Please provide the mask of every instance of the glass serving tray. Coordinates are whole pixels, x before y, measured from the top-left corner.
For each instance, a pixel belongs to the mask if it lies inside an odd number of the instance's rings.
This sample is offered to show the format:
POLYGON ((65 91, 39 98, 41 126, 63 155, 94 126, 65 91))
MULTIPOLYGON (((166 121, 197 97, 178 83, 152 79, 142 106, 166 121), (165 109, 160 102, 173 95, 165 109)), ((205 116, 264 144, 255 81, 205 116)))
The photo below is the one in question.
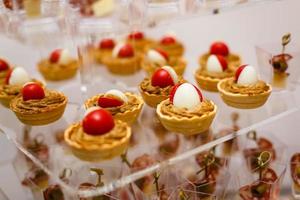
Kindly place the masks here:
MULTIPOLYGON (((258 129, 268 124, 274 123, 279 119, 298 111, 299 109, 293 99, 293 93, 288 91, 276 93, 272 93, 267 103, 260 108, 251 110, 243 110, 231 108, 225 105, 221 100, 218 94, 213 93, 203 92, 205 97, 215 102, 218 107, 218 112, 210 131, 207 135, 200 135, 196 137, 188 137, 166 131, 160 124, 155 114, 155 110, 145 105, 141 114, 138 120, 132 127, 133 135, 130 146, 127 152, 127 158, 130 163, 136 158, 144 154, 152 155, 157 161, 157 163, 145 169, 138 171, 130 171, 120 157, 97 163, 82 161, 75 157, 71 152, 68 146, 62 140, 62 133, 71 123, 79 121, 85 112, 80 103, 81 99, 80 85, 73 84, 69 84, 59 89, 69 97, 69 103, 63 117, 59 121, 45 126, 33 127, 22 125, 8 109, 3 109, 1 116, 5 116, 5 120, 2 120, 3 130, 8 138, 15 144, 18 149, 48 174, 52 181, 58 183, 69 193, 73 195, 88 196, 103 194, 113 191, 117 188, 122 188, 130 183, 139 179, 158 170, 165 170, 184 162, 199 153, 221 144, 238 136, 244 135, 251 130, 258 129), (105 185, 93 189, 82 191, 78 190, 79 183, 86 182, 90 176, 89 167, 101 168, 104 172, 103 180, 105 185), (47 145, 49 154, 49 159, 46 163, 39 160, 27 147, 28 141, 35 141, 47 145), (230 128, 234 125, 231 118, 232 112, 239 116, 235 123, 240 127, 239 131, 226 134, 227 135, 218 135, 221 130, 230 128), (71 169, 73 176, 67 184, 58 178, 64 169, 71 169), (169 153, 161 150, 166 148, 173 143, 173 148, 169 153)), ((128 88, 98 77, 89 90, 87 96, 107 91, 109 89, 115 88, 124 91, 139 92, 133 87, 128 88), (101 88, 94 86, 101 84, 101 88)), ((98 74, 104 75, 105 69, 99 68, 98 74)))
MULTIPOLYGON (((115 158, 104 162, 94 163, 82 161, 73 156, 69 148, 62 140, 62 133, 71 123, 80 121, 83 117, 84 111, 82 104, 84 100, 91 96, 114 88, 135 93, 139 93, 136 86, 144 78, 144 73, 140 72, 130 77, 125 77, 112 76, 104 67, 98 66, 87 76, 91 78, 86 85, 82 85, 78 82, 72 81, 59 84, 49 84, 49 88, 55 88, 66 94, 69 98, 69 102, 63 117, 55 123, 39 127, 31 127, 22 125, 16 118, 12 112, 7 109, 1 109, 1 126, 8 139, 31 161, 24 161, 23 166, 28 169, 23 171, 19 177, 25 177, 32 163, 42 169, 49 177, 48 182, 51 184, 58 183, 64 190, 70 199, 75 196, 89 197, 102 194, 106 194, 119 188, 127 188, 128 184, 136 181, 143 177, 156 171, 164 172, 175 171, 177 175, 183 172, 179 170, 184 164, 193 159, 196 154, 210 149, 215 146, 222 146, 223 143, 232 139, 246 134, 253 129, 259 129, 276 122, 299 111, 299 106, 294 97, 294 92, 289 91, 273 92, 268 101, 264 106, 257 109, 249 110, 241 110, 228 107, 222 101, 218 93, 203 92, 205 97, 215 102, 218 107, 218 112, 209 132, 207 134, 189 138, 166 131, 160 124, 155 114, 155 110, 145 105, 141 114, 137 122, 132 126, 133 136, 130 147, 127 152, 127 159, 131 163, 138 157, 144 154, 148 154, 154 157, 157 161, 157 163, 143 170, 135 171, 130 170, 120 157, 115 158), (99 187, 82 191, 78 190, 79 184, 88 181, 95 181, 95 176, 92 176, 89 169, 93 167, 100 168, 105 172, 102 178, 104 185, 99 187), (49 157, 47 162, 41 162, 31 151, 25 143, 29 141, 31 143, 37 142, 46 146, 49 157), (71 169, 72 175, 67 183, 63 181, 59 178, 64 169, 71 169), (235 123, 241 128, 236 132, 229 132, 225 135, 220 135, 220 130, 231 128, 235 123), (172 143, 176 148, 176 152, 162 152, 161 150, 172 143), (232 114, 239 115, 238 120, 233 123, 232 114)), ((192 74, 185 79, 192 81, 193 79, 192 74)), ((246 1, 249 2, 268 2, 266 1, 246 1)))

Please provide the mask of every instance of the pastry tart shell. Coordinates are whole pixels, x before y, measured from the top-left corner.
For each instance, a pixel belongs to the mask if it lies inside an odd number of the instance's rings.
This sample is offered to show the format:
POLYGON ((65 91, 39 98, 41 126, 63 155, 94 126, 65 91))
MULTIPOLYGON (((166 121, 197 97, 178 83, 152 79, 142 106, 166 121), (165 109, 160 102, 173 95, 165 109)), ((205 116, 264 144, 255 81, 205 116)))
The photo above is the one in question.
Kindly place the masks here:
POLYGON ((65 129, 64 136, 65 142, 69 145, 73 154, 81 160, 93 162, 96 162, 111 159, 114 157, 118 156, 125 152, 129 145, 129 143, 131 135, 131 128, 128 126, 126 126, 126 136, 109 146, 96 148, 89 148, 89 146, 82 146, 75 142, 70 139, 73 129, 82 125, 79 123, 71 125, 66 131, 65 129))
POLYGON ((140 86, 139 88, 140 92, 144 100, 147 105, 153 108, 156 108, 158 104, 164 100, 168 99, 169 97, 169 95, 165 95, 151 94, 146 91, 143 91, 140 86))
MULTIPOLYGON (((228 67, 234 71, 242 64, 242 60, 240 56, 238 54, 234 54, 232 53, 230 54, 226 57, 225 57, 228 63, 228 67)), ((206 66, 207 60, 210 55, 209 53, 205 53, 207 54, 203 54, 199 59, 199 63, 201 67, 206 68, 206 66)))
MULTIPOLYGON (((177 74, 178 75, 182 76, 184 74, 186 67, 187 63, 185 59, 183 58, 178 58, 179 60, 177 65, 170 65, 174 70, 177 74)), ((144 58, 141 63, 142 70, 143 68, 148 74, 150 77, 158 68, 154 66, 153 65, 153 64, 145 58, 144 58)), ((162 65, 161 67, 163 67, 162 65)))
POLYGON ((108 57, 106 57, 102 60, 103 62, 107 67, 107 68, 111 73, 119 75, 130 75, 140 70, 140 54, 139 56, 138 54, 131 58, 114 58, 110 56, 108 57))
POLYGON ((150 45, 148 45, 147 49, 155 48, 159 48, 167 52, 170 58, 171 57, 182 57, 184 53, 185 50, 183 45, 182 44, 178 42, 174 44, 164 45, 161 44, 157 42, 157 43, 150 45))
MULTIPOLYGON (((138 101, 139 102, 137 107, 126 111, 122 113, 117 113, 113 115, 114 119, 120 120, 130 125, 137 121, 138 118, 143 106, 144 102, 142 98, 140 96, 129 93, 125 93, 127 97, 128 96, 135 96, 135 97, 138 101)), ((85 102, 85 108, 87 109, 94 106, 95 102, 97 102, 100 96, 101 95, 97 95, 93 97, 92 97, 85 102)))
POLYGON ((300 191, 300 186, 297 184, 293 183, 293 185, 292 189, 294 193, 299 193, 300 191))
POLYGON ((67 98, 65 98, 64 102, 54 108, 52 108, 50 107, 47 111, 43 112, 31 113, 25 113, 19 112, 14 109, 16 106, 17 98, 22 98, 21 94, 20 96, 17 97, 10 102, 10 108, 15 114, 18 119, 23 123, 27 125, 36 126, 46 125, 54 122, 60 119, 62 116, 65 110, 67 102, 67 98))
POLYGON ((218 90, 217 86, 219 82, 222 79, 214 78, 210 77, 201 75, 199 73, 195 72, 195 79, 200 88, 207 91, 214 92, 218 92, 218 90))
POLYGON ((66 80, 74 77, 75 76, 79 66, 79 64, 77 60, 74 60, 67 65, 66 66, 62 66, 58 64, 54 64, 51 67, 52 63, 51 65, 48 60, 45 59, 38 63, 38 68, 40 72, 46 80, 55 81, 66 80))
POLYGON ((10 95, 8 96, 0 96, 0 102, 4 107, 9 108, 10 108, 10 104, 11 100, 15 98, 15 96, 10 95))
MULTIPOLYGON (((12 100, 18 96, 19 95, 1 95, 0 93, 0 102, 4 107, 9 108, 10 108, 10 104, 12 100)), ((33 79, 30 81, 35 82, 39 84, 43 87, 44 87, 43 83, 34 79, 33 79)), ((20 90, 21 92, 21 88, 22 88, 20 85, 20 90)))
POLYGON ((269 88, 269 90, 257 95, 237 94, 226 91, 222 86, 222 84, 228 79, 224 79, 218 83, 218 90, 224 103, 228 105, 229 106, 242 109, 251 109, 260 107, 263 105, 264 105, 271 93, 272 89, 271 85, 268 84, 269 88))
POLYGON ((165 45, 159 45, 159 47, 167 52, 170 57, 182 57, 184 53, 184 46, 180 43, 175 43, 177 44, 165 45))
POLYGON ((159 119, 163 126, 168 130, 173 132, 182 134, 186 136, 194 135, 204 133, 208 130, 216 114, 217 110, 217 106, 212 102, 211 102, 214 106, 214 110, 204 115, 200 116, 195 116, 191 118, 165 115, 161 112, 161 108, 164 103, 164 101, 168 101, 167 100, 163 100, 157 107, 156 111, 159 119))
POLYGON ((96 62, 100 64, 103 64, 103 58, 104 60, 106 56, 107 57, 111 56, 112 52, 112 50, 108 49, 102 50, 104 49, 98 50, 100 49, 95 49, 93 52, 94 55, 92 56, 94 57, 96 62))
POLYGON ((6 84, 5 83, 7 73, 11 70, 7 69, 9 70, 5 70, 1 72, 0 73, 0 85, 6 84))
POLYGON ((142 53, 144 53, 146 51, 146 47, 149 45, 153 44, 154 42, 153 40, 149 39, 143 39, 139 40, 135 39, 137 40, 133 39, 127 39, 127 43, 131 44, 135 49, 136 50, 142 53))
POLYGON ((5 78, 0 78, 0 85, 1 85, 5 84, 5 78))

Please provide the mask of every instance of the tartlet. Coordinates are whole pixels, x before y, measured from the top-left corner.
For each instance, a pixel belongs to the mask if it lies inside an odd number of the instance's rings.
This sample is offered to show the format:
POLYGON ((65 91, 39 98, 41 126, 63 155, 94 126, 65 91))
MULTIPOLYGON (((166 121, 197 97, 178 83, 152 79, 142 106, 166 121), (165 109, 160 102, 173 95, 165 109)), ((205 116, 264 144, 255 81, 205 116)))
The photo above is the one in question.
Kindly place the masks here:
POLYGON ((139 116, 140 113, 142 109, 144 103, 141 97, 135 94, 127 92, 125 93, 120 92, 122 91, 114 90, 110 90, 105 93, 96 95, 92 97, 85 102, 85 108, 87 109, 93 107, 98 106, 107 110, 112 114, 114 118, 125 122, 129 124, 131 124, 135 122, 139 116))
POLYGON ((183 83, 184 81, 182 77, 178 77, 176 73, 173 68, 168 66, 165 66, 156 70, 154 73, 151 78, 145 78, 139 85, 139 90, 146 104, 151 107, 156 108, 157 105, 162 101, 168 99, 171 91, 174 85, 178 83, 183 83))
POLYGON ((155 42, 153 40, 146 37, 144 33, 139 31, 137 31, 130 33, 127 37, 127 43, 131 44, 134 48, 137 51, 143 53, 145 50, 146 46, 150 45, 151 44, 155 42))
POLYGON ((94 56, 96 61, 101 64, 103 63, 103 59, 106 57, 111 55, 114 47, 115 47, 115 41, 113 39, 109 38, 105 38, 101 40, 97 48, 94 49, 94 56))
POLYGON ((187 83, 182 83, 184 84, 179 84, 174 87, 171 92, 170 99, 165 100, 160 103, 157 107, 156 111, 159 119, 164 127, 168 130, 176 133, 180 133, 186 135, 192 135, 199 134, 203 133, 208 130, 215 116, 217 109, 217 107, 212 101, 204 99, 203 98, 200 90, 191 84, 187 83))
POLYGON ((18 96, 22 87, 23 86, 17 85, 11 85, 5 84, 7 85, 1 85, 0 88, 0 103, 4 106, 8 108, 11 101, 13 99, 17 96, 18 96))
POLYGON ((252 66, 248 65, 244 65, 239 67, 234 78, 228 78, 223 80, 218 83, 218 89, 224 102, 228 105, 237 108, 246 109, 250 109, 259 107, 265 104, 268 98, 271 93, 272 89, 271 85, 268 84, 263 81, 257 79, 257 75, 255 70, 252 66))
POLYGON ((13 99, 18 96, 21 91, 23 85, 26 83, 31 81, 36 82, 42 85, 43 84, 34 79, 30 79, 29 75, 28 74, 24 69, 25 68, 17 67, 16 67, 9 72, 6 77, 5 83, 4 85, 0 85, 0 103, 4 106, 8 108, 11 101, 13 99))
POLYGON ((38 126, 39 125, 45 125, 56 121, 61 118, 64 112, 67 102, 67 97, 61 93, 56 91, 51 90, 43 89, 39 84, 30 82, 30 83, 25 84, 20 95, 13 99, 10 104, 10 108, 21 122, 28 125, 38 126))
POLYGON ((186 67, 187 63, 185 59, 181 57, 170 57, 167 52, 161 49, 149 49, 146 54, 142 59, 141 63, 141 67, 149 74, 147 75, 151 75, 158 69, 166 65, 170 66, 175 70, 178 75, 183 75, 184 72, 186 67))
POLYGON ((112 157, 118 156, 125 152, 128 146, 131 135, 131 130, 129 126, 124 122, 120 120, 114 120, 111 114, 107 111, 103 109, 99 108, 97 109, 93 109, 84 117, 83 121, 73 124, 67 129, 66 129, 64 134, 64 138, 66 142, 70 147, 72 151, 75 156, 82 160, 94 162, 114 158, 112 157))
POLYGON ((49 58, 42 59, 38 64, 38 69, 46 80, 55 81, 57 81, 69 79, 75 76, 79 66, 79 64, 78 60, 71 57, 67 49, 57 49, 51 53, 49 58))
POLYGON ((210 51, 200 56, 199 61, 199 63, 201 67, 205 67, 205 66, 210 55, 219 55, 224 56, 228 64, 228 68, 229 68, 235 71, 241 64, 242 61, 240 56, 231 52, 230 52, 228 47, 225 43, 221 42, 214 42, 210 47, 210 51))
POLYGON ((163 50, 167 52, 168 53, 170 57, 182 57, 184 53, 184 45, 180 42, 177 39, 174 35, 170 35, 170 34, 163 36, 160 40, 160 41, 152 45, 149 46, 153 48, 158 48, 163 50))
POLYGON ((133 47, 129 44, 122 44, 123 43, 116 45, 116 46, 113 50, 112 54, 107 56, 102 60, 103 64, 105 64, 110 72, 114 74, 123 75, 130 75, 140 70, 140 65, 141 57, 140 53, 136 52, 133 47))
POLYGON ((217 92, 218 90, 217 86, 219 82, 225 78, 229 78, 234 76, 235 71, 230 68, 228 68, 228 65, 226 60, 223 56, 217 55, 210 55, 205 66, 203 66, 196 70, 195 74, 195 78, 200 88, 208 91, 217 92))
POLYGON ((0 59, 0 85, 1 85, 5 84, 7 75, 10 71, 10 67, 11 68, 7 61, 1 58, 0 59))

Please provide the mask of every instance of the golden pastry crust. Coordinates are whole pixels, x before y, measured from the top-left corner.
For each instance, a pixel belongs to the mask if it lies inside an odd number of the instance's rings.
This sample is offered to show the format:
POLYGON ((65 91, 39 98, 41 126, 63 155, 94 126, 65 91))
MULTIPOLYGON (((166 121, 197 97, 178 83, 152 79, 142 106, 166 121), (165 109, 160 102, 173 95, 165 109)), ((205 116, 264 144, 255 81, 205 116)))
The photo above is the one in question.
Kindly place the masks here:
POLYGON ((7 70, 0 71, 0 85, 1 85, 5 84, 6 77, 10 70, 11 69, 7 69, 7 70))
POLYGON ((5 84, 0 87, 0 98, 2 98, 6 97, 13 98, 17 96, 20 92, 22 88, 22 86, 18 85, 11 85, 5 84))
POLYGON ((75 76, 79 66, 79 62, 75 59, 71 60, 67 65, 64 65, 56 63, 52 63, 48 60, 50 59, 42 59, 38 64, 38 68, 41 73, 46 80, 57 81, 69 79, 75 76))
POLYGON ((218 89, 221 95, 221 97, 226 104, 233 107, 244 109, 249 109, 256 108, 262 106, 266 102, 268 98, 271 93, 272 89, 271 85, 267 84, 263 81, 259 81, 255 84, 254 85, 246 86, 239 85, 235 83, 234 78, 229 78, 223 80, 218 83, 218 89))
POLYGON ((66 142, 71 148, 74 155, 83 160, 92 161, 98 161, 112 158, 116 156, 120 155, 127 149, 131 135, 131 129, 126 123, 116 119, 114 128, 109 132, 103 135, 98 136, 94 136, 86 134, 83 130, 81 123, 77 123, 72 125, 66 130, 64 134, 64 138, 66 142))
POLYGON ((217 106, 213 102, 208 100, 204 100, 198 107, 191 111, 187 110, 188 109, 177 108, 173 106, 169 99, 168 99, 161 102, 157 107, 156 111, 159 118, 164 127, 170 131, 181 133, 185 135, 193 135, 203 133, 208 130, 215 116, 217 110, 217 106))
MULTIPOLYGON (((185 59, 180 57, 172 57, 174 58, 170 58, 169 63, 168 61, 166 65, 172 67, 177 74, 179 75, 183 75, 186 67, 187 63, 185 59)), ((152 62, 145 56, 144 56, 141 63, 141 66, 148 74, 150 76, 158 69, 162 67, 164 66, 162 66, 152 62)))
POLYGON ((294 183, 293 184, 293 188, 292 189, 294 193, 299 193, 300 191, 300 186, 298 184, 294 183))
POLYGON ((146 47, 149 45, 153 44, 154 42, 154 40, 146 38, 142 39, 127 39, 127 43, 132 45, 135 49, 136 50, 142 53, 144 53, 146 51, 146 47))
MULTIPOLYGON (((149 78, 145 78, 140 84, 139 86, 139 90, 143 98, 147 105, 154 108, 162 101, 169 98, 170 93, 173 87, 174 86, 169 86, 162 88, 161 88, 157 86, 152 86, 151 81, 149 78)), ((183 83, 186 82, 182 77, 179 77, 179 83, 183 83)))
POLYGON ((234 71, 230 69, 228 69, 223 72, 217 73, 219 72, 208 72, 206 69, 200 68, 195 72, 195 78, 200 88, 201 88, 208 91, 217 92, 218 90, 217 85, 221 79, 232 77, 234 76, 234 71))
MULTIPOLYGON (((12 99, 13 99, 19 95, 23 86, 21 85, 13 85, 3 84, 5 85, 0 85, 0 101, 2 105, 9 108, 10 103, 12 99)), ((40 82, 34 79, 30 80, 39 84, 42 86, 44 85, 40 82)))
POLYGON ((210 72, 205 69, 207 68, 200 68, 195 72, 202 76, 213 78, 221 80, 221 79, 233 77, 235 75, 235 71, 231 69, 229 69, 229 68, 222 72, 210 72))
MULTIPOLYGON (((128 100, 128 102, 123 104, 123 105, 117 107, 105 108, 104 109, 108 110, 112 114, 115 119, 118 119, 130 124, 134 123, 137 119, 142 109, 144 103, 141 97, 132 93, 126 92, 125 94, 128 100)), ((103 96, 104 96, 104 94, 101 94, 94 96, 89 99, 85 102, 85 108, 88 109, 88 108, 98 106, 98 99, 103 96)))
MULTIPOLYGON (((6 84, 1 86, 0 87, 0 98, 3 97, 16 97, 20 93, 23 86, 21 85, 10 85, 6 84)), ((44 85, 40 82, 34 79, 33 78, 32 82, 35 82, 41 85, 42 86, 44 85)))
MULTIPOLYGON (((158 86, 153 86, 151 83, 151 82, 150 78, 144 78, 144 79, 140 84, 139 86, 142 91, 147 93, 150 94, 159 95, 168 96, 168 98, 173 86, 171 86, 173 85, 162 88, 158 86)), ((186 82, 182 77, 178 77, 178 84, 184 83, 186 82)))
POLYGON ((260 79, 256 84, 247 86, 237 84, 234 78, 229 78, 225 80, 224 80, 220 86, 222 89, 228 92, 236 94, 239 94, 253 96, 267 92, 270 90, 270 85, 266 84, 264 81, 260 81, 260 79))
POLYGON ((205 115, 210 112, 213 112, 215 108, 214 109, 214 105, 211 101, 207 100, 204 100, 201 104, 194 109, 193 110, 189 110, 185 108, 178 108, 173 105, 170 101, 165 101, 161 108, 161 113, 164 115, 171 116, 169 117, 186 118, 201 117, 205 115))
POLYGON ((45 90, 45 98, 41 99, 24 101, 21 95, 19 96, 11 102, 11 109, 15 112, 31 115, 31 114, 35 114, 39 113, 48 112, 61 106, 61 104, 65 104, 67 102, 67 98, 61 93, 56 91, 45 90))
MULTIPOLYGON (((232 70, 233 71, 235 71, 242 63, 241 57, 240 56, 236 54, 230 53, 229 55, 225 57, 227 61, 228 65, 228 68, 232 70)), ((200 55, 199 61, 200 67, 206 68, 206 65, 208 57, 212 54, 208 53, 206 53, 201 56, 200 55)))
POLYGON ((31 100, 23 101, 23 97, 20 95, 13 99, 10 104, 10 109, 15 113, 19 120, 25 124, 32 125, 43 125, 51 123, 58 120, 63 114, 67 103, 67 97, 61 93, 56 91, 45 90, 45 96, 43 99, 31 100))
POLYGON ((149 48, 155 48, 153 49, 157 48, 161 49, 167 52, 170 57, 182 57, 184 53, 184 49, 185 51, 183 44, 179 42, 177 42, 173 44, 164 45, 158 42, 156 43, 152 44, 154 45, 149 45, 148 49, 149 48))
POLYGON ((113 49, 94 49, 93 52, 94 55, 93 56, 95 59, 97 63, 102 64, 103 64, 103 59, 105 59, 105 57, 109 57, 110 56, 111 58, 112 52, 113 49))
POLYGON ((138 53, 134 53, 136 54, 132 57, 128 58, 122 58, 114 57, 111 55, 106 57, 102 59, 103 64, 105 64, 110 72, 114 74, 123 75, 128 75, 133 74, 138 71, 140 70, 141 55, 138 53))

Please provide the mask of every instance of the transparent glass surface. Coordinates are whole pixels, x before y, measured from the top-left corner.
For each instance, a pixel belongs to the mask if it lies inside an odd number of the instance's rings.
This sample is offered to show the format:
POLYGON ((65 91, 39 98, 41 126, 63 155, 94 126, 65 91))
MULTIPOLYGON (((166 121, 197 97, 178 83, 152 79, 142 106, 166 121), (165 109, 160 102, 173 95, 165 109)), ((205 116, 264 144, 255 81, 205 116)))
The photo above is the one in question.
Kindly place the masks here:
POLYGON ((242 152, 247 166, 249 170, 253 170, 255 168, 256 164, 254 164, 255 160, 255 156, 258 156, 261 152, 266 151, 270 152, 272 157, 270 163, 274 162, 281 163, 285 163, 287 160, 287 146, 281 142, 278 138, 271 133, 268 133, 268 131, 260 131, 260 133, 257 132, 256 139, 249 138, 249 132, 246 137, 246 138, 243 142, 243 148, 242 152))
MULTIPOLYGON (((127 154, 127 158, 130 164, 137 158, 145 154, 152 156, 157 162, 147 168, 135 171, 130 169, 119 156, 103 162, 89 162, 83 161, 74 156, 63 140, 63 132, 70 124, 82 120, 85 110, 83 106, 83 101, 94 95, 105 92, 110 89, 116 89, 133 92, 139 94, 137 86, 142 80, 146 74, 141 70, 132 76, 127 77, 114 75, 101 65, 90 59, 89 54, 89 45, 95 45, 103 38, 109 36, 119 39, 140 24, 142 20, 132 24, 132 27, 125 29, 127 32, 114 27, 114 21, 105 18, 97 20, 79 18, 78 23, 70 25, 70 33, 78 47, 79 58, 83 62, 79 70, 81 81, 71 81, 54 86, 68 96, 69 102, 63 117, 57 122, 45 126, 35 127, 25 126, 20 123, 12 112, 5 108, 1 108, 1 123, 4 132, 7 136, 29 159, 25 159, 23 155, 23 171, 19 177, 27 177, 33 163, 45 172, 49 184, 59 184, 64 190, 66 197, 70 199, 79 196, 95 196, 103 194, 118 197, 124 193, 128 195, 130 200, 134 198, 130 195, 140 195, 140 190, 133 182, 150 175, 157 171, 162 173, 162 180, 176 177, 180 180, 178 184, 165 186, 168 193, 173 194, 177 197, 180 190, 181 181, 187 177, 179 177, 177 167, 182 163, 190 163, 186 161, 199 153, 220 144, 216 150, 218 155, 238 153, 242 145, 237 149, 234 139, 238 136, 247 134, 251 130, 263 127, 278 122, 283 118, 292 114, 299 110, 295 101, 293 91, 285 91, 278 93, 272 93, 266 104, 260 108, 249 110, 244 110, 232 108, 225 105, 217 93, 203 92, 205 97, 215 102, 218 107, 218 113, 209 132, 192 137, 187 137, 167 131, 160 123, 156 116, 154 109, 145 105, 136 123, 132 125, 133 136, 127 154), (90 172, 90 168, 101 168, 104 172, 103 181, 105 186, 99 187, 91 187, 86 190, 79 190, 80 183, 88 182, 96 185, 96 176, 90 172), (65 182, 58 178, 65 168, 72 170, 72 176, 65 182), (171 174, 173 166, 176 176, 165 175, 164 171, 171 174), (238 119, 234 121, 231 115, 234 113, 238 115, 238 119), (31 148, 37 143, 39 148, 31 148)), ((47 56, 52 49, 60 46, 60 25, 55 22, 45 26, 38 25, 35 30, 36 21, 25 22, 21 28, 22 34, 28 43, 40 47, 46 47, 42 57, 47 56), (54 41, 47 41, 48 36, 53 36, 54 41), (42 31, 48 31, 51 33, 43 35, 42 31)), ((40 198, 42 194, 40 190, 46 188, 42 185, 35 183, 30 187, 40 198), (36 191, 36 187, 41 188, 36 191)), ((197 192, 185 189, 185 192, 196 198, 197 192)), ((45 19, 42 24, 49 22, 45 19)), ((50 88, 54 87, 50 82, 50 88)), ((40 181, 45 184, 42 178, 40 181)), ((155 194, 151 193, 155 199, 155 194)))
POLYGON ((300 163, 299 160, 299 155, 300 150, 299 146, 290 146, 289 150, 288 151, 288 157, 289 159, 287 161, 288 165, 287 166, 287 178, 286 182, 288 182, 290 187, 287 191, 292 193, 293 198, 298 199, 300 198, 300 194, 298 184, 299 186, 298 177, 298 172, 300 163))
MULTIPOLYGON (((251 187, 253 187, 253 185, 261 184, 265 186, 269 189, 268 194, 265 194, 264 198, 269 199, 279 199, 280 197, 280 188, 285 174, 286 166, 284 165, 273 164, 270 168, 275 171, 278 177, 277 177, 275 181, 271 183, 269 182, 258 180, 257 175, 250 173, 252 174, 246 174, 246 177, 239 177, 240 182, 239 183, 240 187, 239 192, 240 199, 247 200, 251 200, 257 198, 255 196, 251 196, 249 191, 248 184, 250 184, 250 190, 251 192, 251 187), (245 191, 248 190, 248 192, 245 191)), ((245 172, 240 173, 244 175, 245 175, 245 172)))
MULTIPOLYGON (((249 153, 249 143, 239 155, 245 158, 240 164, 241 168, 237 169, 238 173, 236 178, 234 178, 239 189, 239 193, 237 193, 240 199, 250 199, 263 195, 267 199, 281 199, 280 194, 285 196, 289 193, 285 191, 288 187, 283 182, 285 174, 287 170, 287 166, 286 164, 289 157, 286 146, 280 141, 276 139, 276 134, 272 133, 267 133, 265 127, 259 130, 260 133, 264 132, 266 134, 261 134, 261 136, 257 138, 255 147, 251 146, 252 150, 255 149, 259 151, 251 155, 249 153), (259 165, 259 158, 263 155, 262 159, 265 165, 259 165), (246 158, 245 153, 248 150, 248 155, 246 158), (264 166, 261 169, 260 166, 264 166)), ((236 162, 239 156, 232 158, 236 162)), ((281 133, 279 130, 277 133, 281 133)), ((249 137, 246 138, 249 140, 249 137)), ((253 140, 251 143, 253 144, 253 140)))
MULTIPOLYGON (((254 113, 234 110, 234 112, 242 112, 240 122, 241 129, 236 134, 230 133, 213 140, 208 139, 206 137, 199 135, 197 140, 187 138, 181 135, 176 135, 165 130, 158 122, 154 114, 154 110, 145 106, 139 120, 132 127, 133 137, 127 153, 128 160, 131 163, 138 157, 144 154, 150 154, 158 163, 140 171, 132 171, 122 172, 125 166, 120 157, 116 157, 110 160, 95 163, 91 162, 82 161, 73 155, 69 148, 62 139, 64 130, 72 123, 80 120, 85 112, 81 105, 75 101, 80 101, 80 92, 76 93, 73 92, 79 89, 71 87, 66 87, 62 90, 70 99, 73 103, 68 105, 64 115, 59 121, 49 125, 37 127, 31 127, 25 126, 23 131, 18 132, 15 136, 12 126, 4 130, 6 134, 15 144, 21 150, 40 167, 42 167, 45 171, 52 178, 73 194, 77 193, 78 184, 84 182, 90 173, 88 169, 91 167, 95 167, 103 169, 105 176, 104 182, 106 186, 88 191, 81 191, 80 194, 89 196, 103 193, 107 193, 141 178, 148 174, 152 173, 160 168, 166 168, 180 163, 202 151, 209 149, 217 144, 220 144, 237 136, 245 134, 250 130, 261 127, 267 124, 272 123, 284 116, 296 111, 298 109, 292 108, 273 115, 265 115, 265 119, 260 118, 260 122, 252 122, 257 117, 254 113), (49 156, 47 160, 47 164, 43 162, 43 154, 35 153, 29 149, 26 140, 30 141, 29 144, 34 142, 37 138, 40 144, 45 144, 48 150, 49 156), (75 176, 76 181, 71 181, 67 184, 57 179, 61 171, 66 168, 70 168, 75 176), (169 145, 173 143, 173 150, 168 152, 161 151, 161 145, 169 145), (202 145, 198 146, 200 142, 202 145)), ((218 125, 222 127, 231 127, 231 119, 225 119, 219 115, 214 122, 211 132, 216 133, 218 125)), ((5 110, 6 120, 12 120, 18 123, 13 114, 9 110, 5 110)), ((98 92, 103 92, 103 90, 95 90, 98 92)), ((112 88, 112 86, 107 85, 107 88, 112 88)), ((220 112, 221 113, 228 112, 228 110, 220 112)), ((259 115, 265 112, 260 111, 259 115)))
POLYGON ((58 45, 64 43, 62 42, 66 41, 64 37, 62 28, 59 23, 59 19, 50 17, 48 18, 39 18, 30 20, 26 20, 19 28, 19 32, 21 37, 26 44, 38 48, 42 55, 40 56, 46 56, 48 52, 46 53, 49 49, 53 49, 58 47, 58 45), (50 37, 53 39, 49 40, 49 38, 50 37))
POLYGON ((159 23, 161 22, 165 22, 173 20, 181 16, 183 11, 181 3, 179 0, 163 1, 153 1, 149 0, 147 3, 147 17, 148 23, 147 21, 148 26, 155 26, 159 23))
POLYGON ((286 61, 287 65, 287 70, 281 74, 277 73, 272 65, 272 58, 282 54, 281 38, 279 38, 278 43, 261 44, 256 46, 256 50, 257 60, 262 77, 269 82, 273 86, 275 91, 294 90, 296 85, 298 84, 300 74, 300 70, 297 66, 300 60, 300 46, 294 41, 287 45, 285 49, 284 53, 292 57, 291 59, 286 61))
POLYGON ((67 6, 67 2, 64 0, 42 0, 41 5, 41 9, 44 16, 63 16, 65 13, 65 7, 67 6))

